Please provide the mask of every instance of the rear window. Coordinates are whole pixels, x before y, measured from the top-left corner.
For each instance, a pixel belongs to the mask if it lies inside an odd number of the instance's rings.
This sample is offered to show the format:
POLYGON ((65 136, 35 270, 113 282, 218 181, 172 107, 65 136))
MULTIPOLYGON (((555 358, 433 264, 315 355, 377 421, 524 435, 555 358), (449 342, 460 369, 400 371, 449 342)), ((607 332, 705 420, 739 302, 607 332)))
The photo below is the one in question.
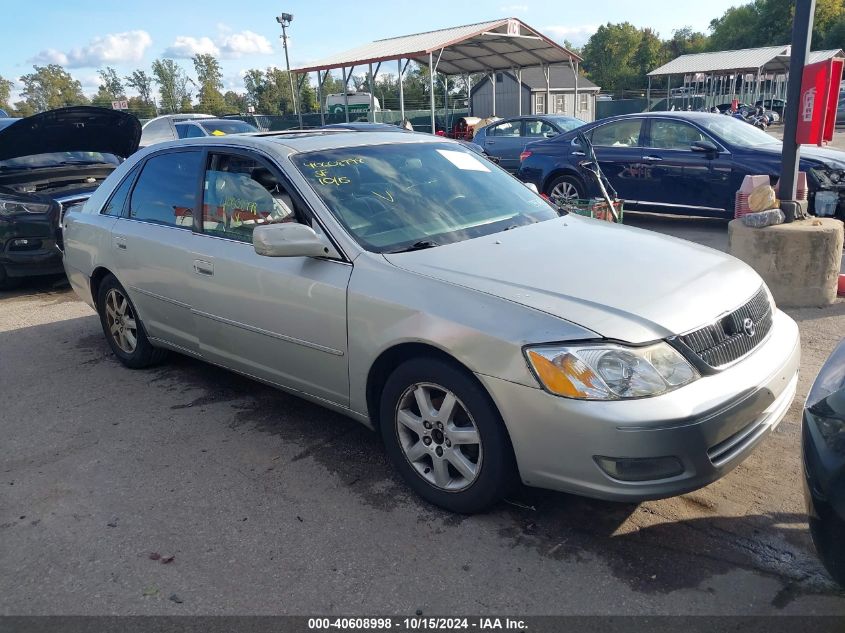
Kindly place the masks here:
POLYGON ((220 136, 234 134, 257 132, 259 130, 251 125, 241 121, 234 120, 232 121, 223 121, 201 122, 199 124, 210 136, 220 136))
POLYGON ((193 214, 198 205, 199 180, 203 154, 197 151, 173 152, 154 156, 147 160, 131 196, 130 207, 130 218, 152 223, 189 229, 193 227, 193 214))

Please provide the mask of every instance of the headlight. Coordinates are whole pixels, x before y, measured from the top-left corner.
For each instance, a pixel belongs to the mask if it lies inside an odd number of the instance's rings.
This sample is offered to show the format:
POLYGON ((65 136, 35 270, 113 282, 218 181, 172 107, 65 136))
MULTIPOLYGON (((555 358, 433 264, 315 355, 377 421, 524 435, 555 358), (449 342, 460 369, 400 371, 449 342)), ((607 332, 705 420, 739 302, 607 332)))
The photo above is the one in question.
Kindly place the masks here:
POLYGON ((25 213, 42 214, 47 213, 51 207, 50 203, 30 200, 23 198, 19 199, 7 198, 0 198, 0 216, 8 216, 17 215, 25 213))
POLYGON ((817 404, 829 396, 834 392, 845 387, 845 339, 843 339, 827 360, 820 370, 810 390, 805 404, 805 408, 810 408, 817 404))
POLYGON ((607 400, 648 397, 663 394, 696 380, 700 375, 680 353, 666 343, 662 342, 646 347, 624 347, 620 345, 604 344, 573 346, 538 346, 525 349, 527 358, 541 384, 553 394, 571 398, 591 400, 607 400))

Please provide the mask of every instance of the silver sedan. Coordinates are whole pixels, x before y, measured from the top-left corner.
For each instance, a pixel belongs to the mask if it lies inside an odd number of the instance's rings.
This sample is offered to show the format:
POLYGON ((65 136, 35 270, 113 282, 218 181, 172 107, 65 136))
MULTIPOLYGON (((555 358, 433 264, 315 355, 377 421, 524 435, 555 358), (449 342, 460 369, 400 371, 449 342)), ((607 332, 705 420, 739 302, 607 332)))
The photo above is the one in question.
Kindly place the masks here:
POLYGON ((275 386, 345 414, 380 433, 391 461, 415 491, 434 504, 465 514, 487 508, 519 483, 613 500, 633 501, 676 495, 708 484, 738 465, 783 417, 795 394, 800 348, 796 324, 776 307, 760 277, 746 265, 722 253, 654 233, 559 213, 545 200, 499 168, 450 141, 428 135, 317 131, 308 133, 194 139, 157 145, 130 157, 80 209, 65 216, 65 268, 76 292, 96 310, 115 356, 130 369, 161 362, 168 351, 196 357, 275 386))

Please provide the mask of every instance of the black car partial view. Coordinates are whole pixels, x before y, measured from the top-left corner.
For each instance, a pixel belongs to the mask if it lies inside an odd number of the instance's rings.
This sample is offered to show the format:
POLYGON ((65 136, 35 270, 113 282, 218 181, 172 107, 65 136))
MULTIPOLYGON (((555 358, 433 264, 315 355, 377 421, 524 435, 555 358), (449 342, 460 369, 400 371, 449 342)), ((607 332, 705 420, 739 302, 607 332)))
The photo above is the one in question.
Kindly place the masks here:
POLYGON ((807 503, 810 529, 813 541, 822 563, 833 578, 845 588, 845 339, 843 339, 821 369, 810 391, 804 408, 802 426, 802 443, 805 479, 805 495, 807 503))
POLYGON ((31 276, 63 273, 61 247, 60 221, 66 208, 85 201, 117 166, 137 149, 141 131, 140 123, 134 115, 114 110, 80 106, 53 110, 22 119, 0 119, 0 289, 13 287, 20 279, 31 276))
MULTIPOLYGON (((653 112, 618 116, 599 120, 553 138, 529 144, 523 154, 518 176, 523 181, 535 184, 540 192, 554 199, 588 198, 601 195, 593 177, 582 165, 586 155, 578 140, 578 134, 583 132, 591 142, 602 170, 628 209, 674 214, 733 218, 735 195, 746 175, 767 175, 774 185, 781 171, 782 143, 762 130, 730 116, 697 112, 653 112)), ((802 146, 800 168, 807 173, 810 209, 814 210, 815 192, 822 190, 838 192, 839 198, 836 216, 845 219, 845 152, 836 149, 802 146)))

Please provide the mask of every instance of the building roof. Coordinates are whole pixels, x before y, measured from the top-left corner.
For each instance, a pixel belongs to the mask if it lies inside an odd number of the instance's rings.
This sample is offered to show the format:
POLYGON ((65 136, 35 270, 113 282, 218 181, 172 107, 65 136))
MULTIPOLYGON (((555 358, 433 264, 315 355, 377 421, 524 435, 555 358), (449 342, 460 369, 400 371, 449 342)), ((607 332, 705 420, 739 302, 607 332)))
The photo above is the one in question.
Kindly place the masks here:
MULTIPOLYGON (((568 66, 551 66, 550 71, 549 83, 551 90, 573 90, 575 87, 575 75, 572 68, 568 66)), ((522 83, 531 90, 546 90, 546 85, 545 77, 541 68, 537 67, 523 68, 521 77, 522 83)), ((577 82, 578 91, 583 90, 588 91, 593 90, 597 91, 601 88, 585 77, 579 74, 577 82)), ((508 75, 515 76, 510 71, 508 75)))
MULTIPOLYGON (((782 72, 788 70, 790 62, 791 45, 777 46, 683 55, 649 72, 649 76, 681 75, 697 73, 745 71, 755 71, 782 72)), ((832 58, 845 56, 841 48, 829 50, 811 52, 808 63, 814 63, 832 58)))
POLYGON ((511 69, 515 67, 538 66, 542 64, 568 64, 570 60, 581 61, 580 57, 516 18, 496 20, 380 40, 322 59, 292 71, 302 73, 401 59, 412 59, 427 66, 430 52, 437 66, 437 72, 449 75, 511 69))

